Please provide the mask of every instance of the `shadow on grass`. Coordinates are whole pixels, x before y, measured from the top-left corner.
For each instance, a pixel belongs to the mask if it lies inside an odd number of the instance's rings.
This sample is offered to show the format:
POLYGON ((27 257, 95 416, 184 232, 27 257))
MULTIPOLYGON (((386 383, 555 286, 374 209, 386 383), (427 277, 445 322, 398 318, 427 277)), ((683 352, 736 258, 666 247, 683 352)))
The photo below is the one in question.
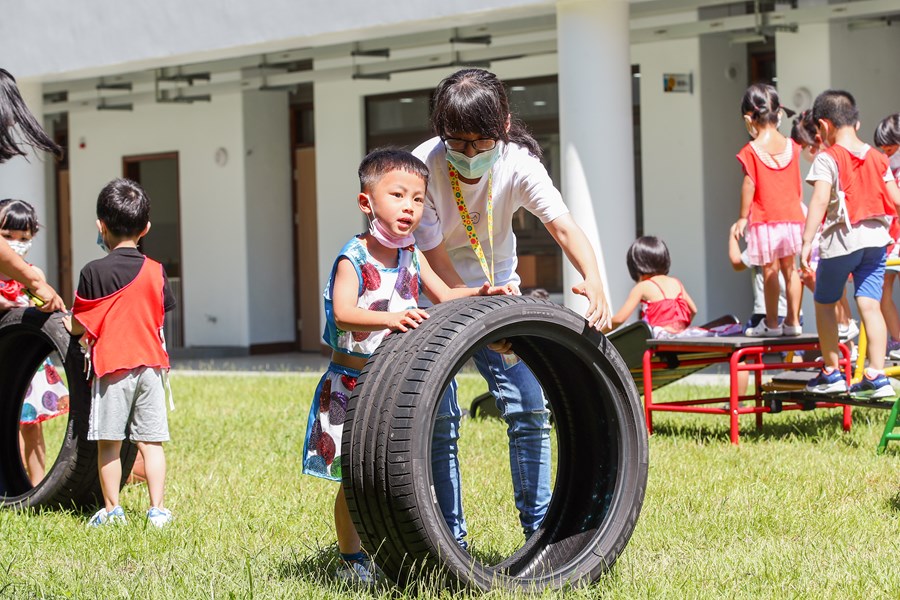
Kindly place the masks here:
POLYGON ((900 491, 897 491, 888 501, 888 506, 890 510, 896 513, 900 513, 900 491))
MULTIPOLYGON (((762 429, 755 429, 755 417, 748 415, 741 415, 739 433, 741 442, 761 442, 779 439, 793 438, 811 442, 835 439, 837 433, 843 433, 842 425, 843 421, 841 409, 817 409, 813 411, 794 412, 789 419, 779 418, 788 413, 764 414, 762 429)), ((726 415, 703 415, 696 420, 682 421, 670 418, 661 421, 657 415, 654 420, 654 435, 672 436, 690 439, 701 442, 730 442, 729 420, 726 415), (705 422, 699 422, 702 417, 705 422)), ((846 436, 839 436, 838 439, 852 447, 859 446, 859 441, 846 436)))

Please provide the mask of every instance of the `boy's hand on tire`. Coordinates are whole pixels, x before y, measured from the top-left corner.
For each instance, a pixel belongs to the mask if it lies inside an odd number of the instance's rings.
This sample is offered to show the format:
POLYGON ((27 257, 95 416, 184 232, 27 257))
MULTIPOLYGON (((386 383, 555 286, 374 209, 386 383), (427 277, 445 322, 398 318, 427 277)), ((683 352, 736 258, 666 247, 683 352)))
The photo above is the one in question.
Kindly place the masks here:
POLYGON ((405 332, 409 329, 416 329, 420 323, 429 317, 428 313, 424 310, 416 308, 417 309, 409 309, 405 311, 387 314, 387 328, 393 331, 405 332))

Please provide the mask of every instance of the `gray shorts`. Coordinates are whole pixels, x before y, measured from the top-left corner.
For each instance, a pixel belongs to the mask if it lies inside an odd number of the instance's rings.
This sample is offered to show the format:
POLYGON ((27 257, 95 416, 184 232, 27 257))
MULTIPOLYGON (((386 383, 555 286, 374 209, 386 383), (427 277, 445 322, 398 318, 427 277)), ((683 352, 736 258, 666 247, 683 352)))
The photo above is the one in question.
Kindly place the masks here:
POLYGON ((162 370, 158 368, 142 367, 134 370, 111 374, 98 378, 93 385, 91 409, 89 419, 88 440, 125 440, 151 442, 169 442, 169 434, 165 401, 166 393, 162 370))

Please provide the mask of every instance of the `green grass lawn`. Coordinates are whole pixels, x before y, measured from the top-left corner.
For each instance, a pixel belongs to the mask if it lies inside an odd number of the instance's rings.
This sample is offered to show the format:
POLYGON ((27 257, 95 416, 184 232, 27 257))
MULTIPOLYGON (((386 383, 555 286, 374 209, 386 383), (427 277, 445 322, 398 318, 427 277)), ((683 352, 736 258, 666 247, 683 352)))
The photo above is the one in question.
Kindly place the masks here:
MULTIPOLYGON (((176 376, 172 377, 177 409, 169 415, 173 441, 166 447, 169 469, 167 503, 178 519, 165 531, 147 530, 143 518, 148 503, 144 486, 127 486, 121 500, 131 521, 124 527, 88 531, 84 525, 88 515, 62 511, 36 513, 0 511, 0 598, 269 598, 410 597, 399 589, 385 589, 370 595, 344 588, 332 580, 334 553, 332 510, 335 484, 299 475, 299 462, 309 403, 317 378, 303 375, 251 376, 176 376)), ((633 538, 612 571, 592 588, 566 592, 568 598, 900 598, 900 573, 894 563, 900 532, 900 443, 890 443, 884 456, 874 454, 888 412, 856 408, 852 432, 841 431, 839 409, 769 415, 762 433, 753 430, 753 417, 742 417, 741 446, 729 445, 726 417, 656 414, 646 501, 633 538)), ((471 540, 479 555, 507 554, 522 543, 513 509, 504 424, 490 420, 466 420, 461 444, 465 497, 471 540)), ((484 388, 480 379, 465 376, 460 398, 472 398, 484 388)), ((660 391, 659 397, 684 398, 696 394, 698 389, 683 386, 660 391)), ((448 598, 467 595, 436 590, 418 592, 420 597, 448 598)))

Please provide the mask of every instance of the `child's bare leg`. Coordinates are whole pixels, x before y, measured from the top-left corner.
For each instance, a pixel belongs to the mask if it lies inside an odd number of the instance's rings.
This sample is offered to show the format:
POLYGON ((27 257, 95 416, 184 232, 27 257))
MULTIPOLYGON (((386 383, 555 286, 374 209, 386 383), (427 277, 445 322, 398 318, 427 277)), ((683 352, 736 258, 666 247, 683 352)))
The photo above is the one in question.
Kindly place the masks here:
POLYGON ((143 459, 150 499, 150 507, 164 508, 164 487, 166 475, 166 462, 163 447, 161 442, 137 442, 136 444, 143 459))
POLYGON ((896 272, 892 271, 885 271, 883 290, 881 302, 881 309, 885 322, 888 335, 895 340, 900 340, 900 316, 893 300, 892 293, 893 284, 896 277, 896 272))
POLYGON ((31 424, 20 424, 20 436, 23 461, 29 475, 30 482, 33 486, 38 484, 45 476, 46 452, 41 422, 31 424))
POLYGON ((338 490, 335 502, 334 510, 335 524, 339 550, 341 554, 348 555, 359 553, 361 550, 361 541, 350 516, 342 486, 338 490))
POLYGON ((120 455, 122 442, 118 440, 98 440, 98 462, 101 486, 107 512, 119 505, 119 493, 122 473, 120 455))
POLYGON ((778 307, 781 290, 779 279, 779 262, 773 262, 763 266, 764 288, 764 294, 766 310, 766 316, 765 321, 768 328, 773 329, 778 327, 778 307))
POLYGON ((790 326, 799 326, 799 314, 802 297, 802 291, 803 287, 796 269, 794 256, 784 257, 779 260, 780 270, 785 282, 785 286, 787 306, 787 312, 784 324, 790 326))
POLYGON ((822 355, 825 367, 835 368, 839 368, 839 342, 837 324, 836 303, 824 304, 817 302, 815 303, 816 315, 816 321, 822 355))
POLYGON ((882 314, 881 303, 873 298, 858 296, 856 300, 861 318, 866 330, 867 342, 867 357, 869 361, 869 368, 879 371, 883 371, 885 358, 887 339, 887 332, 884 318, 882 314))
POLYGON ((749 371, 739 371, 737 375, 737 380, 738 388, 737 392, 739 396, 743 396, 747 394, 749 379, 749 371))

